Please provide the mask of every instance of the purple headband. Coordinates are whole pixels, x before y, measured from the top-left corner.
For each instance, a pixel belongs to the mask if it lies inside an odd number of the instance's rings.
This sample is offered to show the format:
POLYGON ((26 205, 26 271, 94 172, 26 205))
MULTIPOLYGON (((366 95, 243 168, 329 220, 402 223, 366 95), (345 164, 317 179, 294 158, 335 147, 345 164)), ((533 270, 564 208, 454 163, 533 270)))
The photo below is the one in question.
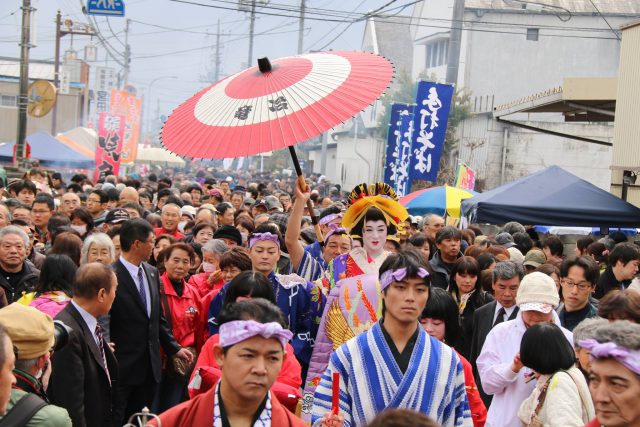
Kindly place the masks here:
POLYGON ((272 233, 267 232, 265 233, 253 233, 249 241, 249 248, 253 247, 254 244, 259 241, 273 241, 277 246, 281 246, 279 241, 278 236, 272 233))
POLYGON ((334 214, 328 215, 319 220, 318 223, 320 225, 325 225, 337 219, 343 218, 343 214, 341 213, 337 214, 334 214))
MULTIPOLYGON (((388 270, 383 273, 380 278, 381 290, 383 290, 390 285, 393 281, 401 281, 405 279, 407 275, 407 269, 403 267, 396 270, 388 270)), ((425 268, 421 267, 418 270, 417 275, 421 278, 425 278, 429 276, 429 274, 425 268)))
POLYGON ((632 350, 612 342, 601 343, 593 339, 585 339, 577 343, 580 347, 591 351, 591 358, 595 359, 606 358, 613 358, 621 364, 636 374, 640 376, 640 350, 632 350))
POLYGON ((220 326, 219 331, 219 343, 222 348, 234 345, 238 343, 259 335, 265 338, 275 338, 282 344, 283 350, 293 335, 291 331, 284 329, 278 322, 260 323, 253 320, 239 320, 225 323, 220 326))
POLYGON ((324 239, 325 243, 332 235, 337 234, 346 234, 347 230, 346 229, 335 224, 327 224, 330 229, 330 231, 325 235, 324 239))

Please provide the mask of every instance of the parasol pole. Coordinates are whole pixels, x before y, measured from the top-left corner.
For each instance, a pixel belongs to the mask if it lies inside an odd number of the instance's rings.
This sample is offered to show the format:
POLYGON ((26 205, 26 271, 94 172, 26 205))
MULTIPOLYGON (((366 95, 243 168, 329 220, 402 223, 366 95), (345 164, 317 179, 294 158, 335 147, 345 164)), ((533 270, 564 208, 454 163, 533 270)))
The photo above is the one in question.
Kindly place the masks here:
MULTIPOLYGON (((295 150, 293 146, 289 146, 289 151, 292 158, 298 179, 298 184, 303 192, 307 192, 307 186, 295 150)), ((311 200, 307 200, 307 205, 313 226, 315 230, 318 241, 322 247, 324 244, 324 239, 318 223, 318 219, 315 215, 311 200)), ((258 58, 258 67, 260 72, 264 74, 272 71, 273 67, 268 58, 258 58)))
MULTIPOLYGON (((300 166, 294 146, 289 146, 288 148, 293 161, 294 166, 298 179, 298 184, 303 192, 305 192, 308 190, 307 185, 300 166)), ((306 203, 308 208, 311 219, 319 244, 322 246, 324 245, 324 239, 319 225, 318 220, 314 212, 313 205, 309 198, 306 203)))

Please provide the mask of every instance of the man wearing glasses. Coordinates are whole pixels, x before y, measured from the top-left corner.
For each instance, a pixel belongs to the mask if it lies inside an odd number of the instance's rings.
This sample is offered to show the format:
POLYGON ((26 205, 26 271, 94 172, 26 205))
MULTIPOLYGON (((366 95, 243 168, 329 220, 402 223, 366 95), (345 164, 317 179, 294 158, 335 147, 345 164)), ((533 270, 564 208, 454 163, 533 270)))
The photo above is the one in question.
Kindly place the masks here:
POLYGON ((557 311, 562 326, 571 331, 584 319, 593 317, 597 315, 597 301, 592 296, 599 277, 599 270, 597 265, 591 257, 587 256, 581 257, 572 257, 567 259, 562 263, 561 270, 561 289, 564 301, 559 307, 557 311))

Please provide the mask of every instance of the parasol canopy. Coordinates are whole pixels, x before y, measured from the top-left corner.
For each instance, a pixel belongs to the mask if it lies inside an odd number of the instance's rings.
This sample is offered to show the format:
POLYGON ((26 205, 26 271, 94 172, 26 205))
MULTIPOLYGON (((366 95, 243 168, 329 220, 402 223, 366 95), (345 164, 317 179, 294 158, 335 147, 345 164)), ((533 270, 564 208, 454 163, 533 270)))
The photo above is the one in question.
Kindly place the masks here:
POLYGON ((194 158, 214 158, 243 157, 288 147, 317 136, 357 114, 377 99, 388 86, 393 76, 393 65, 384 58, 370 53, 338 51, 313 53, 279 59, 270 63, 267 58, 259 59, 259 65, 233 75, 201 91, 176 109, 165 123, 161 132, 161 141, 166 148, 179 155, 194 158))
POLYGON ((435 214, 442 216, 446 214, 455 218, 460 218, 460 213, 461 201, 472 197, 478 193, 471 191, 448 186, 441 186, 418 190, 400 198, 399 202, 406 207, 410 214, 414 215, 435 214))

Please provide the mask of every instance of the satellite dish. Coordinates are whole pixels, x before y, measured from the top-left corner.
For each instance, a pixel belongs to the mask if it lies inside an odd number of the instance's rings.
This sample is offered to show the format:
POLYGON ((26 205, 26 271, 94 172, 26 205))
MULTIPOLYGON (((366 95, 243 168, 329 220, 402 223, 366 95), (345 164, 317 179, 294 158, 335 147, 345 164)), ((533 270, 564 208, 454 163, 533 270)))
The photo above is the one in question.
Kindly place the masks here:
POLYGON ((33 117, 42 117, 49 113, 56 101, 56 88, 52 83, 46 80, 36 80, 29 86, 28 91, 29 95, 28 114, 33 117))

